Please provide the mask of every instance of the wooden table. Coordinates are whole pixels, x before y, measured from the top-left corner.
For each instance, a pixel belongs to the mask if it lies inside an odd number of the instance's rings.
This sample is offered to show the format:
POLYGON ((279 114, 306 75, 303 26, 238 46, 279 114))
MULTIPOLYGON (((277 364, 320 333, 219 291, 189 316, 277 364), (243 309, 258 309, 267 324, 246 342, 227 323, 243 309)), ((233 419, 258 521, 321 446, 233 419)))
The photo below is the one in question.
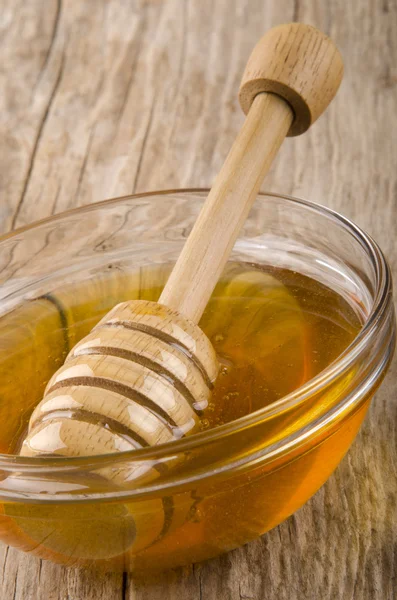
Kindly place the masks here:
MULTIPOLYGON (((242 119, 236 98, 240 76, 253 43, 272 25, 292 20, 312 23, 332 36, 345 56, 346 78, 334 104, 307 135, 286 142, 264 187, 297 195, 332 207, 355 220, 381 243, 397 276, 397 116, 397 0, 83 0, 2 0, 0 4, 0 110, 1 226, 4 231, 74 206, 137 191, 163 188, 210 185, 224 159, 242 119)), ((1 600, 175 599, 227 600, 390 600, 397 597, 397 370, 395 361, 385 383, 378 393, 358 439, 332 478, 298 513, 259 540, 215 560, 171 574, 156 583, 138 585, 122 574, 97 577, 55 566, 4 547, 0 548, 1 600)))

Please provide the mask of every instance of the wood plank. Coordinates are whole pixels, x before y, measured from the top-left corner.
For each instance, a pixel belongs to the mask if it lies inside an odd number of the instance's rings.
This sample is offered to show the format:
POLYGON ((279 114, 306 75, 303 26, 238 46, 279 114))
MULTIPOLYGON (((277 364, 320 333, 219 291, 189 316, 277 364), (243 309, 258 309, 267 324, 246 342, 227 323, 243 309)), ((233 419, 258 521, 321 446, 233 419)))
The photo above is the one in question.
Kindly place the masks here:
MULTIPOLYGON (((397 130, 397 0, 336 0, 328 3, 315 0, 137 0, 70 0, 66 2, 51 0, 3 0, 0 9, 1 86, 0 107, 1 226, 3 231, 65 209, 133 191, 184 186, 210 186, 243 119, 236 98, 241 73, 253 44, 267 27, 294 19, 311 23, 331 34, 341 49, 346 63, 345 80, 334 104, 307 135, 287 142, 263 187, 294 194, 328 205, 354 219, 382 244, 397 278, 397 247, 395 237, 397 217, 397 176, 394 147, 397 130)), ((138 583, 119 574, 97 577, 75 570, 66 570, 1 546, 0 551, 0 597, 5 600, 174 599, 337 600, 392 600, 397 592, 397 488, 397 410, 396 395, 397 368, 395 360, 385 383, 378 392, 364 426, 349 454, 329 481, 299 512, 261 539, 210 562, 179 570, 150 583, 138 583)))

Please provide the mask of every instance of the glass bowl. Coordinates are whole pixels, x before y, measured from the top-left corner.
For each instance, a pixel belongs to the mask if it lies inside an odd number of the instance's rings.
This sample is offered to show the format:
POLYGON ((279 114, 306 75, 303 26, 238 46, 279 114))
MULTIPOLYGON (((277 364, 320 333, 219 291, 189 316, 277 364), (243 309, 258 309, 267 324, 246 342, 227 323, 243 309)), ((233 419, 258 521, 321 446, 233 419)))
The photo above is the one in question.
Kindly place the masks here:
MULTIPOLYGON (((269 406, 234 421, 178 441, 151 448, 117 454, 75 458, 29 458, 0 454, 0 538, 6 543, 37 556, 67 565, 149 572, 203 560, 250 541, 283 521, 311 497, 329 477, 353 442, 373 396, 386 371, 396 342, 390 270, 377 244, 350 221, 332 211, 309 202, 275 194, 260 194, 231 255, 231 259, 292 269, 328 285, 354 305, 365 326, 339 358, 303 386, 269 406), (120 474, 132 471, 158 475, 120 483, 120 474)), ((46 382, 63 358, 64 345, 74 345, 116 301, 125 300, 126 278, 148 264, 161 266, 175 261, 207 194, 207 190, 178 190, 142 194, 115 199, 69 211, 11 233, 0 240, 0 390, 0 422, 3 430, 0 451, 4 451, 8 436, 39 400, 46 382), (71 325, 81 322, 81 304, 74 306, 73 288, 86 289, 86 319, 80 329, 71 325), (59 299, 58 289, 67 295, 67 311, 59 299)))

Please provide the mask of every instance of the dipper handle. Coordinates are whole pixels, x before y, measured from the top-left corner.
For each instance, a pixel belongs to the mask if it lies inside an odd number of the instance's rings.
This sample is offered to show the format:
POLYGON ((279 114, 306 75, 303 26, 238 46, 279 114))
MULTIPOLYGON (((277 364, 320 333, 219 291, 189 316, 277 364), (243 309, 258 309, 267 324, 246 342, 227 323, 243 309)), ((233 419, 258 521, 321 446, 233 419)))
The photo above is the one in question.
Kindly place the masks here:
POLYGON ((302 134, 322 114, 338 90, 343 74, 343 63, 339 51, 330 39, 312 26, 294 23, 273 27, 256 45, 248 61, 240 88, 240 103, 247 117, 210 192, 162 293, 159 302, 197 323, 201 316, 260 188, 261 184, 286 136, 302 134))

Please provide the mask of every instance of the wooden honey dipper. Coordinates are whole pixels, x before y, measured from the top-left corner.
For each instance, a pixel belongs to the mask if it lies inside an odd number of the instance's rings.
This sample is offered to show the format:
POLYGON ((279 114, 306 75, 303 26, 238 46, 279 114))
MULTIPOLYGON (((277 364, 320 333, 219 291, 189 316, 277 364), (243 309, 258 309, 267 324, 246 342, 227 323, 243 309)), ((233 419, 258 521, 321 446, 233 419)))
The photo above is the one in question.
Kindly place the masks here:
POLYGON ((92 331, 72 349, 63 365, 47 384, 44 397, 31 416, 28 433, 19 453, 24 456, 53 455, 76 456, 101 454, 163 443, 194 432, 199 427, 200 413, 207 405, 218 370, 217 358, 209 340, 197 325, 268 170, 285 137, 302 134, 324 111, 334 96, 342 80, 343 64, 339 52, 331 40, 312 26, 294 23, 273 28, 256 44, 245 70, 239 96, 246 119, 206 200, 201 212, 164 289, 158 303, 139 300, 121 303, 108 313, 92 331))

